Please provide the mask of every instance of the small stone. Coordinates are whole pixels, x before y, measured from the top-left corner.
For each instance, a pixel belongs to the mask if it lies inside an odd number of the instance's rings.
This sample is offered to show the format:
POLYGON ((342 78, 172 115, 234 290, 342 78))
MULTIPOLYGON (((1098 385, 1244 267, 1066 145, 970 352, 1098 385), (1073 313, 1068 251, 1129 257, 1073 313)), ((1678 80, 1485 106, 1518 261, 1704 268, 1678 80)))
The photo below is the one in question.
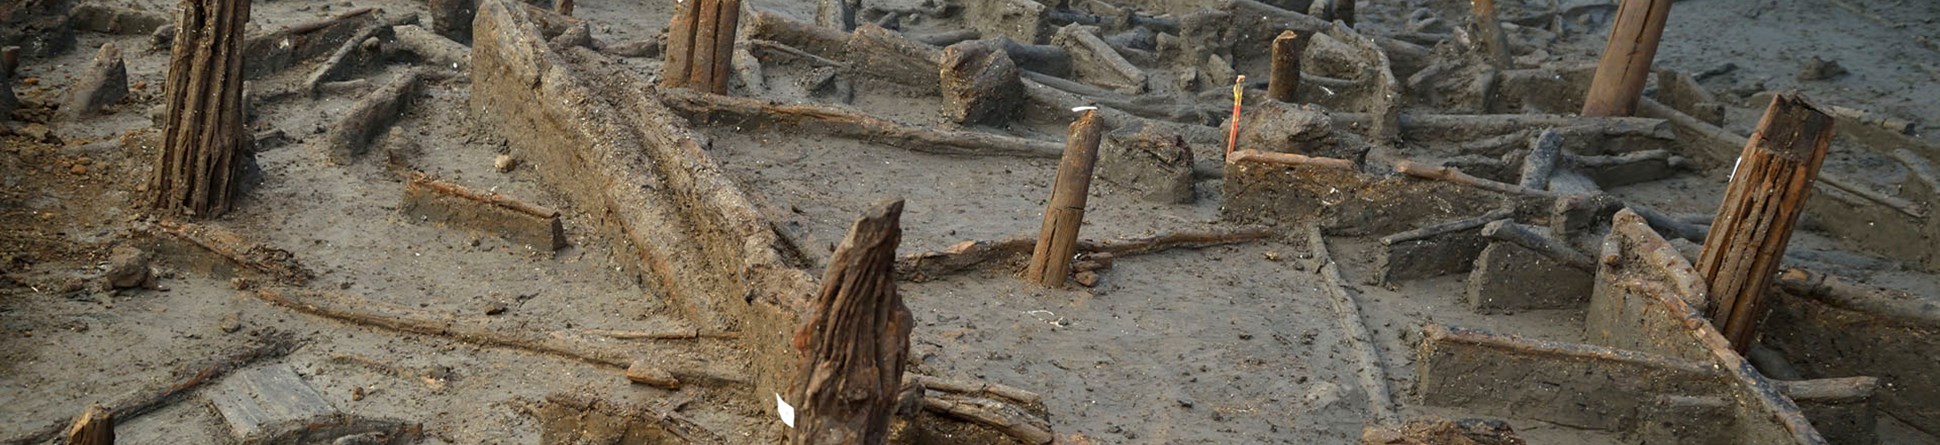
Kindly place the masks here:
POLYGON ((487 315, 494 316, 506 313, 509 309, 506 304, 499 302, 489 302, 484 307, 484 313, 487 315))
POLYGON ((88 167, 85 165, 79 163, 75 163, 70 168, 70 172, 75 175, 85 175, 88 171, 88 167))
POLYGON ((362 386, 352 387, 351 394, 351 399, 354 401, 361 401, 365 396, 365 392, 362 386))
POLYGON ((20 83, 26 86, 30 86, 37 85, 40 80, 38 77, 28 77, 22 79, 20 83))
POLYGON ((235 277, 230 280, 230 285, 237 290, 248 290, 253 288, 254 283, 249 279, 242 277, 235 277))
POLYGON ((669 390, 677 389, 682 385, 672 374, 665 370, 650 364, 643 360, 634 360, 625 372, 626 378, 632 382, 669 390))
POLYGON ((149 263, 152 256, 147 252, 132 246, 116 246, 111 251, 109 261, 109 268, 104 278, 114 289, 124 289, 142 286, 150 277, 149 263))
POLYGON ((1269 261, 1277 262, 1281 260, 1282 256, 1280 252, 1276 251, 1269 251, 1264 253, 1264 257, 1269 261))
POLYGON ((1074 274, 1074 280, 1080 285, 1089 288, 1095 287, 1101 278, 1094 272, 1087 271, 1074 274))
POLYGON ((497 171, 502 172, 509 172, 517 167, 518 161, 514 158, 508 155, 501 154, 496 157, 494 161, 494 166, 497 171))
POLYGON ((241 329, 240 313, 230 313, 222 319, 218 326, 221 331, 225 333, 235 333, 241 329))
POLYGON ((1850 73, 1835 61, 1825 60, 1814 55, 1804 66, 1796 77, 1799 81, 1813 81, 1834 79, 1850 73))

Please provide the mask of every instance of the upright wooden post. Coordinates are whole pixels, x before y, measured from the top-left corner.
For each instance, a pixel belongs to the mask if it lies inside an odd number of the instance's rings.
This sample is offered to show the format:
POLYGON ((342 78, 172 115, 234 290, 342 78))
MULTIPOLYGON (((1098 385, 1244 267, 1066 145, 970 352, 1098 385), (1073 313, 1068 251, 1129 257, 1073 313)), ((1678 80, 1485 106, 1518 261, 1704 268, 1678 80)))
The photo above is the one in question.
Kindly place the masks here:
POLYGON ((66 445, 113 445, 115 440, 113 412, 97 404, 89 406, 75 421, 66 432, 66 445))
POLYGON ((660 82, 663 88, 689 88, 716 94, 726 94, 729 78, 732 72, 731 64, 742 0, 686 0, 680 3, 668 31, 668 48, 660 82))
POLYGON ((900 199, 881 202, 856 222, 830 260, 810 317, 799 329, 792 344, 800 353, 798 372, 790 388, 790 395, 798 406, 788 442, 795 445, 885 444, 902 382, 913 320, 897 291, 894 263, 901 232, 899 218, 904 204, 900 199))
POLYGON ((172 47, 172 57, 165 81, 166 110, 165 139, 154 166, 150 190, 153 203, 157 211, 206 218, 218 216, 229 209, 237 185, 234 179, 240 175, 246 133, 243 121, 242 80, 243 46, 250 7, 250 0, 182 0, 177 23, 177 34, 172 47))
POLYGON ((1789 238, 1813 186, 1833 135, 1834 119, 1794 93, 1777 94, 1743 151, 1699 258, 1698 271, 1707 281, 1710 296, 1717 302, 1711 316, 1734 348, 1743 353, 1756 338, 1756 324, 1766 308, 1763 298, 1780 267, 1789 238))
POLYGON ((1497 70, 1507 69, 1510 58, 1502 30, 1498 22, 1497 11, 1493 0, 1471 0, 1472 23, 1476 37, 1483 48, 1489 64, 1497 70))
POLYGON ((1268 97, 1274 100, 1287 103, 1294 103, 1297 99, 1297 92, 1301 76, 1300 58, 1310 38, 1306 35, 1289 30, 1283 32, 1272 40, 1268 97))
POLYGON ((1095 110, 1087 110, 1069 128, 1065 150, 1059 166, 1039 236, 1026 272, 1026 280, 1051 288, 1062 288, 1070 273, 1070 267, 1077 248, 1078 233, 1082 222, 1103 128, 1095 110))
POLYGON ((861 7, 860 0, 818 0, 816 24, 822 27, 834 29, 847 33, 854 30, 858 25, 856 17, 857 12, 861 7))
POLYGON ((1630 116, 1634 114, 1651 67, 1673 0, 1622 0, 1610 32, 1610 36, 1585 101, 1582 116, 1630 116))

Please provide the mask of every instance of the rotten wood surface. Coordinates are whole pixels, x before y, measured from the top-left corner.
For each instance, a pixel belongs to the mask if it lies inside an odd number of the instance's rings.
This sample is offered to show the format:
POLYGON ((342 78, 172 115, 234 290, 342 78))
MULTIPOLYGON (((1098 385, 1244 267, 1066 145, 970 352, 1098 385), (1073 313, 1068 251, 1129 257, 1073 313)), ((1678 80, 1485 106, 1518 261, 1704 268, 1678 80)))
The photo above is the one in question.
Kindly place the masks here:
POLYGON ((115 422, 112 412, 98 404, 92 404, 79 416, 75 420, 65 434, 64 445, 113 445, 115 441, 115 422))
POLYGON ((1852 282, 1847 279, 1807 269, 1791 268, 1779 274, 1775 281, 1778 287, 1794 295, 1817 301, 1836 308, 1858 312, 1882 319, 1893 320, 1900 323, 1929 328, 1940 327, 1940 304, 1936 304, 1931 297, 1918 295, 1907 291, 1869 286, 1852 282))
POLYGON ((701 14, 701 1, 697 0, 676 2, 675 10, 667 31, 667 46, 660 81, 661 88, 678 88, 687 84, 693 64, 692 56, 696 45, 697 22, 701 14))
POLYGON ((668 106, 692 118, 702 120, 776 123, 928 153, 962 155, 990 155, 1051 158, 1062 152, 1056 143, 974 131, 933 129, 909 126, 848 109, 814 104, 790 104, 764 100, 715 95, 675 89, 659 91, 663 102, 668 106))
POLYGON ((990 427, 1027 445, 1046 445, 1054 443, 1056 438, 1051 431, 1048 423, 1011 406, 985 399, 938 394, 924 397, 923 401, 925 410, 938 412, 950 417, 990 427))
POLYGON ((1482 231, 1483 236, 1491 239, 1503 241, 1518 245, 1578 269, 1594 273, 1596 266, 1594 261, 1587 255, 1570 246, 1566 241, 1555 238, 1532 227, 1506 220, 1489 222, 1482 231))
POLYGON ((1621 2, 1611 27, 1609 38, 1589 89, 1581 116, 1630 116, 1636 113, 1640 97, 1651 72, 1651 67, 1673 0, 1632 0, 1621 2))
POLYGON ((239 188, 248 136, 243 119, 243 49, 250 8, 250 0, 183 0, 164 88, 167 115, 163 125, 165 138, 156 158, 149 186, 151 203, 159 213, 184 215, 193 218, 214 218, 228 211, 239 188))
POLYGON ((1511 217, 1514 213, 1514 208, 1503 208, 1491 211, 1481 216, 1463 219, 1388 235, 1381 238, 1377 241, 1384 246, 1410 241, 1425 239, 1445 234, 1482 227, 1494 221, 1511 217))
POLYGON ((1051 196, 1048 201, 1041 231, 1025 274, 1026 281, 1054 289, 1062 288, 1070 273, 1070 265, 1078 247, 1077 243, 1104 128, 1095 110, 1088 110, 1070 125, 1063 156, 1058 168, 1051 196))
POLYGON ((874 206, 857 221, 830 260, 812 310, 795 335, 792 344, 800 354, 796 373, 789 391, 798 409, 794 427, 788 431, 789 444, 885 444, 903 378, 913 320, 897 291, 894 270, 895 252, 901 239, 900 217, 904 202, 889 199, 874 206))
MULTIPOLYGON (((293 337, 285 333, 273 332, 260 337, 261 343, 224 351, 207 360, 177 369, 164 385, 145 388, 123 394, 102 405, 108 408, 109 415, 123 423, 181 400, 192 390, 219 379, 226 374, 259 362, 283 357, 296 347, 293 337)), ((12 437, 0 443, 11 445, 32 445, 44 443, 60 435, 70 423, 67 418, 51 422, 29 432, 12 437)))
POLYGON ((247 240, 241 234, 216 226, 174 221, 165 219, 156 222, 152 227, 140 229, 159 237, 169 237, 215 255, 223 261, 255 272, 289 285, 302 286, 316 274, 297 261, 291 252, 247 240))
POLYGON ((1756 339, 1756 324, 1766 308, 1765 294, 1781 264, 1786 247, 1826 155, 1833 135, 1833 118, 1794 93, 1776 95, 1756 131, 1749 139, 1733 174, 1698 263, 1697 269, 1709 284, 1709 294, 1718 302, 1712 316, 1722 333, 1740 353, 1756 339))
POLYGON ((1288 30, 1273 38, 1271 49, 1270 71, 1268 97, 1281 102, 1296 103, 1298 99, 1297 94, 1301 76, 1300 59, 1311 35, 1288 30))

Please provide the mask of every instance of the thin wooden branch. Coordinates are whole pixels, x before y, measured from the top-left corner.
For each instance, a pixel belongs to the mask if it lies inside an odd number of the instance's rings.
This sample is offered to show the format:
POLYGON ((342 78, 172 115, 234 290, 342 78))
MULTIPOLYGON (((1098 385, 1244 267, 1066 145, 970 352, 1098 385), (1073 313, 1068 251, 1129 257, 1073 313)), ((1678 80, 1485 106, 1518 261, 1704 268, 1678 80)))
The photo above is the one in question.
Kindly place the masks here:
POLYGON ((497 193, 480 193, 459 185, 441 180, 421 172, 413 172, 406 183, 412 186, 428 188, 441 193, 496 206, 540 218, 552 218, 560 215, 559 211, 522 201, 497 193))
POLYGON ((948 395, 931 395, 923 398, 924 409, 992 428, 1026 444, 1033 445, 1046 445, 1055 442, 1055 437, 1043 421, 1027 415, 1017 408, 985 399, 981 399, 948 395))
POLYGON ((1506 219, 1487 223, 1482 232, 1483 237, 1513 243, 1578 269, 1594 273, 1596 269, 1595 262, 1587 255, 1570 246, 1564 241, 1539 233, 1530 227, 1506 219))
POLYGON ((1267 152, 1251 149, 1235 151, 1225 159, 1227 163, 1252 162, 1285 165, 1310 165, 1352 171, 1358 171, 1359 167, 1351 160, 1323 157, 1314 157, 1291 153, 1267 152))
POLYGON ((1018 388, 1000 384, 977 381, 968 381, 947 379, 931 376, 911 373, 905 375, 906 380, 919 383, 929 390, 953 393, 969 396, 989 398, 993 396, 1002 398, 1018 404, 1029 406, 1043 406, 1042 398, 1039 394, 1018 388))
POLYGON ((1393 427, 1399 424, 1394 401, 1388 386, 1385 366, 1373 341, 1354 296, 1343 287, 1346 281, 1341 277, 1339 264, 1332 261, 1319 225, 1308 227, 1309 252, 1313 254, 1319 272, 1326 281, 1325 289, 1331 298, 1332 306, 1346 341, 1353 350, 1358 361, 1358 372, 1359 382, 1366 394, 1369 406, 1369 417, 1378 426, 1393 427))
POLYGON ((1386 246, 1409 241, 1424 239, 1454 232, 1463 231, 1483 226, 1493 221, 1504 219, 1513 216, 1514 208, 1502 208, 1493 210, 1483 215, 1392 234, 1379 239, 1379 243, 1386 246))
POLYGON ((290 252, 245 240, 241 235, 216 226, 207 226, 163 219, 155 223, 154 230, 160 235, 172 237, 209 252, 245 269, 254 271, 289 285, 302 286, 315 275, 298 261, 290 252))
POLYGON ((1426 179, 1439 180, 1506 194, 1528 196, 1560 196, 1559 193, 1543 190, 1536 190, 1514 184, 1509 184, 1475 177, 1462 172, 1458 168, 1443 166, 1429 166, 1410 161, 1404 160, 1396 163, 1394 167, 1397 172, 1410 176, 1426 179))
POLYGON ((1013 156, 1037 158, 1056 158, 1064 151, 1057 143, 995 134, 956 130, 942 130, 908 126, 860 112, 828 106, 808 104, 785 104, 762 100, 715 95, 677 89, 659 90, 664 103, 696 120, 766 121, 928 153, 955 155, 990 156, 1013 156))

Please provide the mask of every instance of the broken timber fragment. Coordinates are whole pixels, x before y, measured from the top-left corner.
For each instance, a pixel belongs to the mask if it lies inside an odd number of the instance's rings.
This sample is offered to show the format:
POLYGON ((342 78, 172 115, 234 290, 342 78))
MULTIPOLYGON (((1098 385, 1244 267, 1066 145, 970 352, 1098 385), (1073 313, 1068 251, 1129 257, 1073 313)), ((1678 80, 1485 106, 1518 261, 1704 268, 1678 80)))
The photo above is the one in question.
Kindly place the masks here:
POLYGON ((1054 45, 1065 48, 1072 56, 1074 70, 1079 79, 1111 88, 1125 94, 1140 94, 1146 89, 1148 74, 1127 60, 1096 34, 1097 28, 1077 25, 1069 25, 1060 29, 1051 41, 1054 45))
MULTIPOLYGON (((334 51, 347 39, 365 27, 378 22, 380 11, 372 8, 359 8, 330 18, 297 24, 266 34, 248 37, 241 51, 242 57, 249 61, 242 69, 243 75, 250 79, 261 79, 315 57, 321 57, 334 51)), ((187 26, 179 24, 176 39, 178 46, 192 31, 187 26)), ((240 20, 247 21, 246 13, 240 20)))
POLYGON ((1712 316, 1734 348, 1742 352, 1756 339, 1756 325, 1763 316, 1765 294, 1782 261, 1783 254, 1826 155, 1833 135, 1833 118, 1796 94, 1776 95, 1756 131, 1748 140, 1708 236, 1697 269, 1709 284, 1710 295, 1718 301, 1712 316))
POLYGON ((92 404, 77 418, 65 434, 66 438, 64 445, 113 445, 115 441, 115 422, 112 412, 98 404, 92 404))
POLYGON ((67 101, 61 109, 70 116, 76 117, 94 114, 100 111, 105 106, 119 101, 128 95, 128 75, 121 51, 114 43, 109 42, 102 45, 92 60, 89 67, 70 89, 67 101))
POLYGON ((1798 404, 1801 411, 1817 430, 1833 443, 1850 444, 1880 444, 1877 429, 1876 393, 1881 379, 1861 376, 1855 377, 1784 381, 1773 381, 1774 386, 1788 398, 1798 404))
POLYGON ((1296 104, 1301 74, 1300 59, 1308 43, 1310 35, 1288 30, 1283 32, 1272 40, 1268 97, 1277 101, 1296 104))
POLYGON ((1630 116, 1636 113, 1640 97, 1651 71, 1651 67, 1673 0, 1629 0, 1620 3, 1611 27, 1608 41, 1587 94, 1581 116, 1630 116))
POLYGON ((1048 202, 1041 231, 1030 263, 1026 270, 1026 281, 1054 289, 1062 289, 1070 273, 1072 259, 1076 252, 1079 231, 1082 224, 1092 177, 1104 128, 1095 110, 1086 110, 1070 127, 1063 156, 1057 172, 1051 196, 1048 202))
POLYGON ((214 218, 226 212, 239 188, 241 171, 250 153, 246 150, 243 93, 243 41, 249 14, 249 0, 184 0, 164 86, 167 113, 164 125, 165 139, 154 166, 149 188, 154 209, 164 213, 184 214, 196 218, 214 218))
POLYGON ((1417 392, 1426 406, 1460 407, 1484 415, 1514 415, 1581 428, 1615 431, 1627 430, 1651 411, 1651 400, 1658 394, 1683 395, 1712 393, 1720 375, 1707 363, 1663 355, 1590 345, 1530 339, 1475 330, 1431 324, 1424 326, 1417 357, 1417 392))
POLYGON ((1481 229, 1489 222, 1513 216, 1513 209, 1504 208, 1476 217, 1457 220, 1384 236, 1378 240, 1381 247, 1377 254, 1375 274, 1381 283, 1391 283, 1399 281, 1434 277, 1471 271, 1476 259, 1490 244, 1481 234, 1481 229))
POLYGON ((368 418, 341 412, 299 376, 287 365, 278 364, 240 371, 212 390, 208 396, 216 411, 226 423, 235 441, 244 444, 299 443, 319 443, 357 434, 372 433, 404 442, 412 441, 420 432, 420 426, 398 421, 368 418))
POLYGON ((939 50, 906 38, 900 33, 872 24, 862 24, 850 34, 844 48, 847 60, 850 64, 850 72, 858 78, 870 81, 880 81, 929 92, 937 90, 938 61, 942 58, 939 50))
POLYGON ((441 181, 423 174, 414 174, 406 183, 398 211, 416 221, 453 225, 492 234, 512 242, 544 251, 552 251, 564 247, 566 243, 558 211, 523 202, 497 193, 482 194, 459 185, 441 181))
POLYGON ((334 165, 348 165, 358 157, 399 118, 410 96, 414 94, 425 74, 422 69, 412 69, 406 71, 386 85, 371 92, 353 106, 336 125, 331 128, 322 141, 325 158, 334 165))
MULTIPOLYGON (((185 398, 185 394, 209 383, 222 380, 226 374, 257 362, 281 358, 293 349, 296 344, 287 333, 272 331, 258 339, 257 343, 219 351, 214 357, 177 368, 171 373, 170 380, 127 393, 104 405, 112 416, 122 423, 170 405, 185 398)), ((25 433, 15 435, 0 441, 9 444, 39 444, 54 440, 70 425, 70 419, 62 418, 25 433)))
POLYGON ((1498 21, 1497 12, 1494 0, 1471 0, 1471 23, 1474 33, 1474 38, 1482 48, 1485 62, 1497 70, 1507 69, 1510 64, 1511 55, 1503 34, 1503 29, 1498 21))
POLYGON ((945 114, 952 120, 961 124, 976 124, 999 125, 1006 123, 1024 102, 1023 90, 1017 67, 1002 47, 990 41, 969 41, 944 48, 940 65, 940 82, 945 104, 945 114))
POLYGON ((817 0, 816 24, 821 27, 828 28, 843 32, 848 32, 854 29, 857 25, 856 15, 860 7, 861 0, 817 0))
POLYGON ((1550 177, 1554 172, 1557 161, 1562 155, 1562 137, 1553 129, 1546 129, 1530 141, 1530 153, 1524 158, 1519 185, 1526 188, 1537 190, 1547 190, 1550 177))
POLYGON ((1591 296, 1594 284, 1593 265, 1589 258, 1548 235, 1546 228, 1525 226, 1504 219, 1487 224, 1481 234, 1491 241, 1475 260, 1466 288, 1466 301, 1472 310, 1572 309, 1580 306, 1591 296))
POLYGON ((901 239, 900 217, 903 206, 902 200, 884 200, 859 218, 830 260, 812 310, 793 337, 793 345, 799 356, 797 370, 789 389, 790 398, 796 401, 797 414, 787 442, 794 445, 885 444, 901 387, 913 320, 897 291, 894 272, 895 252, 901 239))

